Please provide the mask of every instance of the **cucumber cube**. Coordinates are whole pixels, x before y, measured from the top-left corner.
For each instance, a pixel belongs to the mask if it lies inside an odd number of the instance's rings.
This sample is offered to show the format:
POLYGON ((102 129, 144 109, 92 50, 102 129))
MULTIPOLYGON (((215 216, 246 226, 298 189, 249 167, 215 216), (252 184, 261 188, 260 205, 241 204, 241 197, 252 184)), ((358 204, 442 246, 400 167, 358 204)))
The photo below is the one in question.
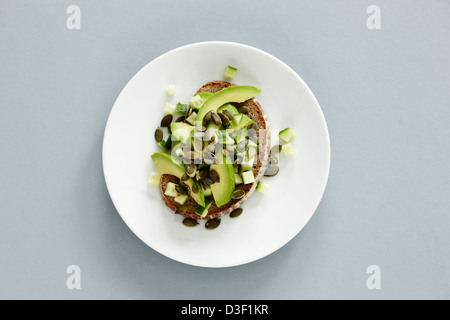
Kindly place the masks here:
POLYGON ((245 171, 247 172, 243 172, 242 176, 244 184, 249 184, 255 182, 254 175, 253 176, 253 171, 245 171))
POLYGON ((227 80, 233 80, 236 74, 237 70, 238 69, 231 66, 227 66, 224 72, 224 78, 227 80))
POLYGON ((190 99, 190 105, 195 109, 199 109, 203 103, 203 99, 198 95, 196 95, 190 99))
POLYGON ((206 207, 199 206, 193 211, 197 214, 202 217, 204 217, 208 214, 208 210, 211 206, 212 205, 212 201, 208 199, 205 202, 206 207))
MULTIPOLYGON (((291 129, 289 128, 287 128, 279 132, 279 138, 280 138, 286 142, 288 143, 292 141, 293 137, 295 136, 295 132, 291 129)), ((284 149, 284 146, 283 147, 284 149)))
POLYGON ((235 185, 238 185, 243 183, 242 177, 237 173, 235 173, 235 185))
POLYGON ((285 156, 288 157, 292 156, 294 153, 294 149, 291 143, 287 143, 282 146, 282 150, 285 156))
POLYGON ((197 115, 197 113, 196 112, 192 112, 190 115, 185 121, 192 125, 194 125, 195 119, 197 115))
POLYGON ((267 184, 260 181, 259 183, 258 181, 258 184, 256 188, 256 190, 264 194, 266 194, 268 190, 268 186, 267 184))
POLYGON ((174 197, 174 201, 180 204, 181 205, 183 205, 186 201, 188 197, 187 195, 182 195, 178 194, 174 197))
POLYGON ((166 93, 168 96, 172 96, 176 93, 176 89, 174 85, 172 83, 170 86, 169 84, 166 88, 166 93))
POLYGON ((152 172, 149 177, 148 180, 148 185, 157 186, 161 185, 160 184, 161 176, 162 175, 156 172, 152 172))
POLYGON ((174 106, 174 105, 170 103, 166 103, 163 109, 163 111, 164 113, 173 115, 174 114, 176 110, 176 106, 174 106))
POLYGON ((212 191, 210 187, 208 186, 206 186, 203 190, 204 197, 208 197, 212 195, 212 191))
POLYGON ((175 189, 176 184, 175 184, 171 182, 167 183, 165 192, 164 194, 171 197, 176 197, 178 194, 176 190, 175 189))

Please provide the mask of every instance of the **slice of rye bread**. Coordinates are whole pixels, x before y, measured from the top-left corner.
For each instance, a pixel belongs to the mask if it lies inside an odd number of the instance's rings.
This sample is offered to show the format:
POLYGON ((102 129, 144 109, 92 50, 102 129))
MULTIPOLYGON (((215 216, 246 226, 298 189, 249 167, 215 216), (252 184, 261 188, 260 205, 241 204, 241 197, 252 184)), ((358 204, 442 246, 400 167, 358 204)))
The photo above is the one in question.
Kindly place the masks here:
MULTIPOLYGON (((245 105, 250 109, 247 115, 252 120, 257 123, 258 127, 257 134, 260 150, 252 169, 255 178, 255 182, 250 184, 241 184, 236 186, 236 189, 241 189, 245 191, 245 196, 240 199, 233 199, 226 204, 218 208, 214 201, 208 211, 208 213, 205 217, 201 217, 194 212, 198 204, 190 195, 184 204, 188 210, 182 215, 186 217, 196 219, 209 219, 218 218, 233 211, 241 206, 251 195, 254 192, 258 182, 263 175, 267 167, 267 163, 270 147, 270 127, 266 115, 257 101, 253 98, 241 103, 232 103, 238 108, 245 105), (266 129, 261 131, 258 129, 266 129)), ((179 179, 174 176, 164 174, 161 179, 160 190, 162 198, 167 206, 174 212, 180 205, 174 201, 173 197, 166 196, 164 193, 169 182, 178 183, 179 179)), ((209 82, 203 85, 197 92, 216 92, 226 87, 234 85, 228 82, 218 80, 209 82)))

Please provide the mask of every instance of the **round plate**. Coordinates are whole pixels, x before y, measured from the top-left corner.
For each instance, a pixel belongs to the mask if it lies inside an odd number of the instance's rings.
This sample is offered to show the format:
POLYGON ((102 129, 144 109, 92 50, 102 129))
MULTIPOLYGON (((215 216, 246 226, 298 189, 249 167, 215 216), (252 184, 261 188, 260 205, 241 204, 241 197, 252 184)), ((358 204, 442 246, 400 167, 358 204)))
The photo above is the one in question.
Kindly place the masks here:
MULTIPOLYGON (((213 41, 190 44, 165 53, 148 64, 133 77, 121 92, 112 109, 106 126, 103 144, 103 168, 108 191, 117 210, 130 229, 145 243, 155 250, 168 257, 187 264, 206 267, 225 267, 243 264, 259 259, 275 251, 287 243, 304 227, 315 211, 322 197, 328 177, 330 162, 329 136, 325 120, 316 98, 302 79, 282 61, 263 51, 243 44, 213 41), (161 198, 158 187, 146 185, 151 171, 156 171, 150 157, 152 153, 160 150, 154 139, 154 132, 163 116, 163 108, 166 102, 174 104, 178 102, 187 103, 200 86, 211 80, 223 80, 224 69, 229 65, 239 69, 232 83, 242 85, 253 85, 263 90, 256 97, 267 114, 272 130, 281 130, 289 126, 297 133, 292 142, 295 152, 290 158, 280 154, 280 171, 275 177, 263 177, 262 181, 270 187, 265 195, 257 191, 242 205, 243 214, 237 218, 222 217, 220 226, 213 230, 205 229, 203 220, 197 227, 188 228, 181 223, 182 217, 175 214, 166 207, 161 198), (165 89, 170 83, 176 86, 176 94, 168 98, 165 89)), ((277 144, 277 131, 272 131, 272 144, 277 144)))

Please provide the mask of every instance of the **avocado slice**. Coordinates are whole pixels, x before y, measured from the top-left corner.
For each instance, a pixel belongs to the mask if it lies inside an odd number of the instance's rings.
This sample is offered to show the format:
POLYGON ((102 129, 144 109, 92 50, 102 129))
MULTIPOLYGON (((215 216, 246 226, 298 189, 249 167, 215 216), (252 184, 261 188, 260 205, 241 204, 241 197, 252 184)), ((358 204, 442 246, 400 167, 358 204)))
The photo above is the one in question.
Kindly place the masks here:
POLYGON ((210 170, 215 170, 218 174, 220 178, 220 181, 210 185, 211 190, 217 207, 220 207, 228 203, 231 199, 231 194, 235 189, 235 180, 234 169, 233 164, 229 163, 232 161, 228 161, 224 155, 222 163, 214 164, 211 165, 210 170))
POLYGON ((222 112, 224 110, 228 110, 234 115, 240 114, 239 113, 236 107, 229 103, 226 104, 218 108, 217 112, 222 112))
MULTIPOLYGON (((164 153, 159 152, 155 152, 151 157, 156 168, 161 174, 167 174, 175 176, 180 179, 185 172, 184 165, 180 163, 174 159, 172 159, 171 155, 164 153)), ((205 200, 203 192, 200 186, 197 194, 191 192, 191 195, 196 202, 201 206, 205 207, 205 200)), ((192 179, 190 179, 185 182, 189 187, 192 191, 192 186, 198 183, 192 179)))
POLYGON ((234 102, 238 103, 243 102, 253 97, 261 91, 261 90, 253 86, 231 86, 223 89, 215 93, 208 98, 203 104, 200 108, 196 118, 196 123, 202 124, 204 116, 210 111, 216 111, 223 105, 227 103, 234 102))

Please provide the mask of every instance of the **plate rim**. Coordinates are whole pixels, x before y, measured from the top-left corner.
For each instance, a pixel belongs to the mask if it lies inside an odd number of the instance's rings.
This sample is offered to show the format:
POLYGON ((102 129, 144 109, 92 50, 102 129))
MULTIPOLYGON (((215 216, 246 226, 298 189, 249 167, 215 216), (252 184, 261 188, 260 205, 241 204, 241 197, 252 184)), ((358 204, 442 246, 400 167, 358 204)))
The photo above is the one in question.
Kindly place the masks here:
POLYGON ((280 59, 261 49, 245 44, 237 42, 213 40, 215 41, 203 41, 186 44, 169 50, 153 59, 138 70, 127 82, 121 90, 109 112, 103 135, 102 144, 102 169, 108 193, 113 204, 117 212, 127 226, 134 234, 142 242, 153 250, 170 259, 185 264, 193 266, 209 268, 224 268, 238 266, 257 261, 279 250, 291 241, 306 227, 322 201, 327 186, 330 173, 331 163, 331 149, 329 132, 326 120, 322 109, 315 95, 305 81, 288 65, 280 59), (318 108, 321 123, 325 131, 326 145, 326 176, 322 188, 320 198, 310 216, 307 220, 304 225, 299 228, 293 235, 293 236, 282 242, 277 246, 266 251, 257 258, 244 259, 240 259, 240 262, 236 262, 227 264, 214 265, 203 263, 194 263, 180 258, 156 248, 148 243, 148 241, 144 241, 139 232, 137 232, 122 213, 112 194, 112 192, 105 168, 105 142, 108 130, 110 126, 110 119, 114 109, 124 92, 131 82, 141 74, 146 69, 152 64, 172 53, 192 47, 204 45, 227 45, 241 47, 257 52, 266 56, 282 65, 304 86, 318 108))

